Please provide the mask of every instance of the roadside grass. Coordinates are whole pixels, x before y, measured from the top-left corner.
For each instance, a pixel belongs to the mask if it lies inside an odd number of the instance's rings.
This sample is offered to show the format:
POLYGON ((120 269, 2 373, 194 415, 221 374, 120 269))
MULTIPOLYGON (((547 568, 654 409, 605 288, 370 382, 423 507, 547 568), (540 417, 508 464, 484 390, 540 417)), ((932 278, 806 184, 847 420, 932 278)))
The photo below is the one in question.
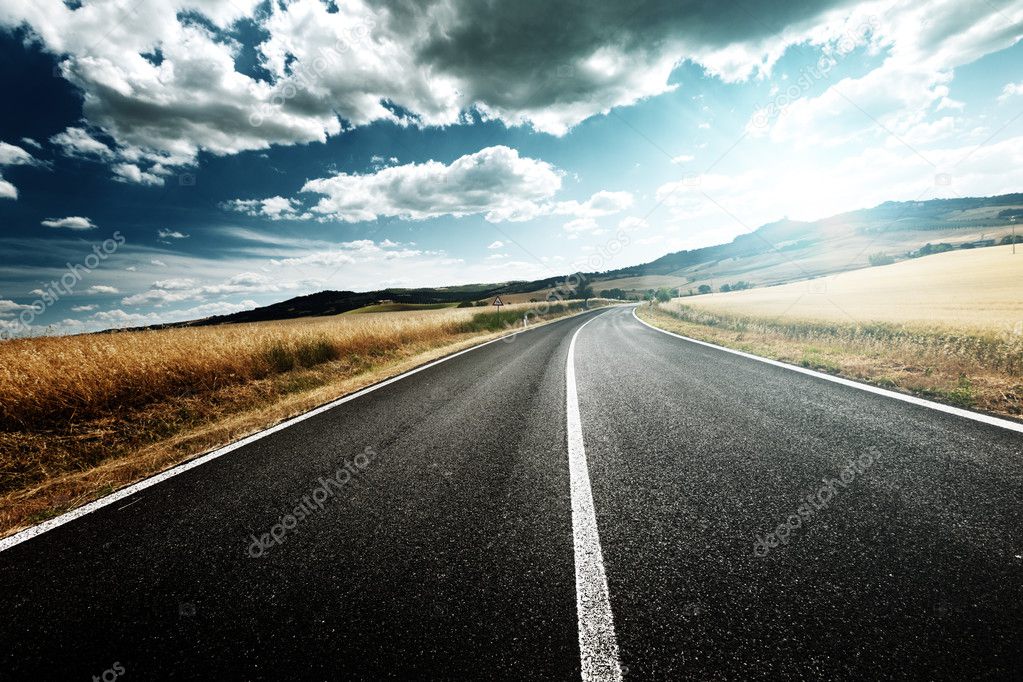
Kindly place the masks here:
MULTIPOLYGON (((0 526, 0 537, 61 512, 388 377, 521 326, 522 315, 533 308, 523 303, 495 313, 476 309, 445 309, 176 329, 128 331, 77 336, 19 339, 0 343, 0 526)), ((542 317, 530 316, 530 322, 550 320, 581 310, 581 301, 551 306, 542 317)))
POLYGON ((676 333, 808 368, 854 379, 961 407, 972 408, 1018 418, 1023 416, 1023 334, 936 326, 902 325, 887 322, 858 324, 829 321, 746 315, 712 310, 706 306, 694 307, 675 300, 666 304, 639 307, 637 314, 648 323, 676 333))
MULTIPOLYGON (((476 314, 469 320, 459 323, 457 327, 460 332, 465 333, 492 331, 523 326, 523 322, 532 323, 536 314, 530 312, 530 308, 519 305, 507 310, 490 311, 476 314)), ((587 304, 582 301, 575 301, 563 303, 549 303, 543 309, 546 315, 558 316, 583 310, 588 306, 609 305, 613 301, 602 299, 591 299, 587 304)))

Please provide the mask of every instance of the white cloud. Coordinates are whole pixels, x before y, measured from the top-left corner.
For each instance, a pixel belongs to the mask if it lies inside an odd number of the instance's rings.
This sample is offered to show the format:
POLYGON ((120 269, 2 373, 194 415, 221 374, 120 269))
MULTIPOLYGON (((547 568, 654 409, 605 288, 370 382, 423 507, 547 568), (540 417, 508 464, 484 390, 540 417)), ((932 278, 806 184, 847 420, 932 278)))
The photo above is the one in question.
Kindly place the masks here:
MULTIPOLYGON (((40 165, 40 162, 34 158, 31 154, 22 148, 15 145, 0 141, 0 167, 9 166, 40 165)), ((0 199, 18 199, 18 190, 13 184, 6 180, 0 174, 0 199)))
POLYGON ((435 161, 382 168, 367 174, 340 173, 332 177, 308 181, 301 191, 322 196, 312 208, 304 211, 298 200, 280 197, 226 202, 224 207, 255 216, 263 216, 274 220, 288 217, 317 215, 319 219, 352 222, 368 221, 383 217, 418 220, 448 216, 483 215, 488 222, 523 221, 551 214, 593 218, 617 213, 630 207, 634 201, 632 193, 620 191, 598 191, 585 201, 551 201, 560 188, 564 173, 544 161, 520 156, 516 150, 503 146, 494 146, 460 157, 448 165, 435 161))
POLYGON ((88 312, 92 311, 96 309, 96 305, 81 305, 77 306, 74 306, 71 308, 72 312, 88 312))
POLYGON ((990 3, 967 5, 957 0, 932 0, 928 2, 908 3, 879 2, 865 3, 832 22, 813 27, 806 35, 810 42, 827 47, 851 32, 857 34, 854 44, 866 44, 876 52, 885 51, 885 56, 879 66, 861 76, 844 78, 831 84, 818 96, 800 96, 785 106, 769 131, 777 142, 797 142, 807 146, 833 145, 848 141, 859 135, 892 136, 910 145, 914 128, 928 121, 931 115, 939 111, 962 109, 963 103, 950 98, 949 86, 955 68, 1011 46, 1020 39, 1023 20, 1023 3, 1000 7, 990 3), (870 26, 859 34, 851 25, 857 21, 870 26))
POLYGON ((153 282, 149 290, 122 298, 122 304, 132 306, 151 304, 159 305, 189 300, 201 300, 210 296, 223 296, 232 294, 277 292, 296 289, 301 283, 292 281, 280 281, 262 273, 244 272, 232 276, 218 283, 203 283, 193 278, 170 278, 153 282))
POLYGON ((171 279, 159 280, 152 283, 155 288, 167 290, 188 290, 193 288, 196 283, 194 279, 190 278, 169 278, 171 279))
POLYGON ((60 148, 63 154, 70 157, 104 159, 113 158, 114 152, 108 145, 96 139, 83 128, 69 126, 66 130, 51 137, 50 142, 60 148))
POLYGON ((0 141, 0 166, 17 165, 33 165, 39 162, 28 152, 22 148, 2 141, 0 141))
POLYGON ((307 182, 301 191, 324 195, 311 210, 324 218, 349 222, 373 220, 379 217, 395 217, 411 220, 419 220, 447 215, 458 217, 482 213, 489 222, 529 220, 542 212, 537 202, 549 199, 561 186, 562 173, 546 162, 520 156, 516 150, 503 146, 494 146, 460 157, 448 165, 435 161, 388 167, 369 174, 340 174, 307 182))
POLYGON ((297 200, 278 196, 268 198, 247 200, 236 199, 225 203, 223 207, 255 217, 264 217, 274 220, 308 220, 313 216, 307 212, 300 212, 300 204, 297 200))
POLYGON ((257 302, 248 299, 237 303, 225 302, 208 303, 184 309, 145 313, 132 313, 119 309, 96 312, 89 319, 114 326, 137 325, 151 325, 199 319, 216 315, 223 315, 257 307, 257 302))
POLYGON ((19 304, 12 300, 0 300, 0 318, 11 318, 19 311, 31 309, 30 305, 19 304))
POLYGON ((497 249, 505 247, 505 243, 499 240, 497 240, 493 242, 486 248, 491 249, 497 249))
POLYGON ((115 294, 120 293, 118 289, 112 286, 104 285, 95 285, 88 288, 88 293, 99 294, 115 294))
POLYGON ((18 195, 17 189, 11 182, 4 180, 0 175, 0 199, 17 199, 18 195))
POLYGON ((89 218, 80 216, 70 216, 63 218, 52 218, 41 221, 41 225, 52 228, 62 228, 74 230, 89 230, 97 227, 89 218))
POLYGON ((688 163, 695 160, 695 156, 687 154, 679 155, 671 158, 671 162, 674 164, 683 164, 688 163))
POLYGON ((271 265, 278 267, 293 267, 318 266, 335 267, 339 265, 346 265, 412 258, 425 255, 434 256, 442 255, 436 252, 425 252, 415 249, 393 249, 398 244, 390 243, 386 249, 384 242, 378 244, 370 240, 356 240, 337 244, 333 248, 315 251, 306 255, 289 258, 270 260, 271 265))
POLYGON ((138 165, 130 163, 120 163, 112 166, 111 169, 114 172, 116 180, 128 183, 139 184, 149 186, 164 186, 164 178, 150 172, 142 171, 138 165))
POLYGON ((1019 95, 1023 95, 1023 81, 1016 83, 1007 83, 1003 88, 998 98, 999 101, 1004 101, 1012 97, 1019 95))
POLYGON ((159 267, 167 267, 167 263, 163 261, 158 259, 153 259, 149 262, 153 265, 159 267))
POLYGON ((163 229, 159 229, 157 234, 160 239, 173 239, 177 240, 189 238, 189 235, 175 230, 163 229))
POLYGON ((634 199, 632 193, 619 191, 599 191, 582 203, 571 201, 561 202, 554 206, 553 213, 561 215, 569 215, 592 218, 609 215, 623 211, 632 206, 634 199))

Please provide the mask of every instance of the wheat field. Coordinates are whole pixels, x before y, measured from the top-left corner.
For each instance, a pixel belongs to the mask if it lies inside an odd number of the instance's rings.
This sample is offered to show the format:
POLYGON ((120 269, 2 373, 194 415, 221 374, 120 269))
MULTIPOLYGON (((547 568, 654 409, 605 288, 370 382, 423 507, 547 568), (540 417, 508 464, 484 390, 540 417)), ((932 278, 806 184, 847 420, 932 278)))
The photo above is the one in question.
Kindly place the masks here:
POLYGON ((296 321, 105 333, 76 336, 22 339, 0 344, 0 391, 5 398, 0 406, 0 429, 32 429, 40 425, 100 417, 110 410, 143 405, 171 396, 209 392, 301 367, 312 367, 347 356, 367 357, 381 355, 405 345, 430 342, 454 336, 457 323, 470 319, 471 311, 443 310, 409 313, 348 316, 296 321))
POLYGON ((978 331, 1003 331, 1017 329, 1023 324, 1023 247, 1018 246, 1014 256, 1009 245, 984 248, 960 250, 778 286, 684 298, 685 305, 719 313, 808 320, 821 320, 857 324, 883 322, 952 328, 968 328, 978 331))

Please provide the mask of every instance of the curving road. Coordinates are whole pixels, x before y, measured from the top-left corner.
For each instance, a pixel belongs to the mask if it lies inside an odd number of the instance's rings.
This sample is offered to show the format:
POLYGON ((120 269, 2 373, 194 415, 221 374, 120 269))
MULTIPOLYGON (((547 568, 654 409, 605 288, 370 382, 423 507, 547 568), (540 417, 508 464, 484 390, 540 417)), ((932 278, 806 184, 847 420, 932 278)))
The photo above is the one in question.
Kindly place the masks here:
POLYGON ((335 679, 398 678, 605 679, 1021 679, 1023 673, 1023 434, 677 339, 640 324, 630 308, 613 308, 549 324, 456 356, 318 413, 17 544, 0 542, 0 679, 335 679))

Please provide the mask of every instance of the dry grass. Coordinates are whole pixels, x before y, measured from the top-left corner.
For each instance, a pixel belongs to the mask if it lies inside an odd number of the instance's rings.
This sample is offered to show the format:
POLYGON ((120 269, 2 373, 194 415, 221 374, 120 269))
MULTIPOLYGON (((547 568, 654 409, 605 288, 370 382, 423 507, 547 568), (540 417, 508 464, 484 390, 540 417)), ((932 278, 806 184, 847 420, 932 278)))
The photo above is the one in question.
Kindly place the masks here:
POLYGON ((968 328, 904 325, 883 322, 860 324, 801 319, 789 316, 779 317, 740 315, 685 305, 676 301, 652 308, 642 305, 637 314, 652 324, 683 335, 759 355, 964 407, 973 408, 1018 418, 1023 415, 1023 335, 1012 332, 980 331, 968 328))
POLYGON ((881 322, 970 329, 979 333, 1008 331, 1018 328, 1023 320, 1023 248, 1017 247, 1017 255, 1012 255, 1010 245, 977 249, 953 251, 883 266, 856 270, 821 278, 777 286, 687 298, 687 304, 718 313, 817 320, 856 324, 881 322))
MULTIPOLYGON (((501 315, 477 309, 449 309, 339 316, 281 322, 25 339, 0 344, 0 536, 70 508, 201 453, 424 362, 505 332, 505 319, 520 318, 530 305, 506 306, 501 315)), ((577 303, 552 308, 546 320, 578 310, 577 303)))

